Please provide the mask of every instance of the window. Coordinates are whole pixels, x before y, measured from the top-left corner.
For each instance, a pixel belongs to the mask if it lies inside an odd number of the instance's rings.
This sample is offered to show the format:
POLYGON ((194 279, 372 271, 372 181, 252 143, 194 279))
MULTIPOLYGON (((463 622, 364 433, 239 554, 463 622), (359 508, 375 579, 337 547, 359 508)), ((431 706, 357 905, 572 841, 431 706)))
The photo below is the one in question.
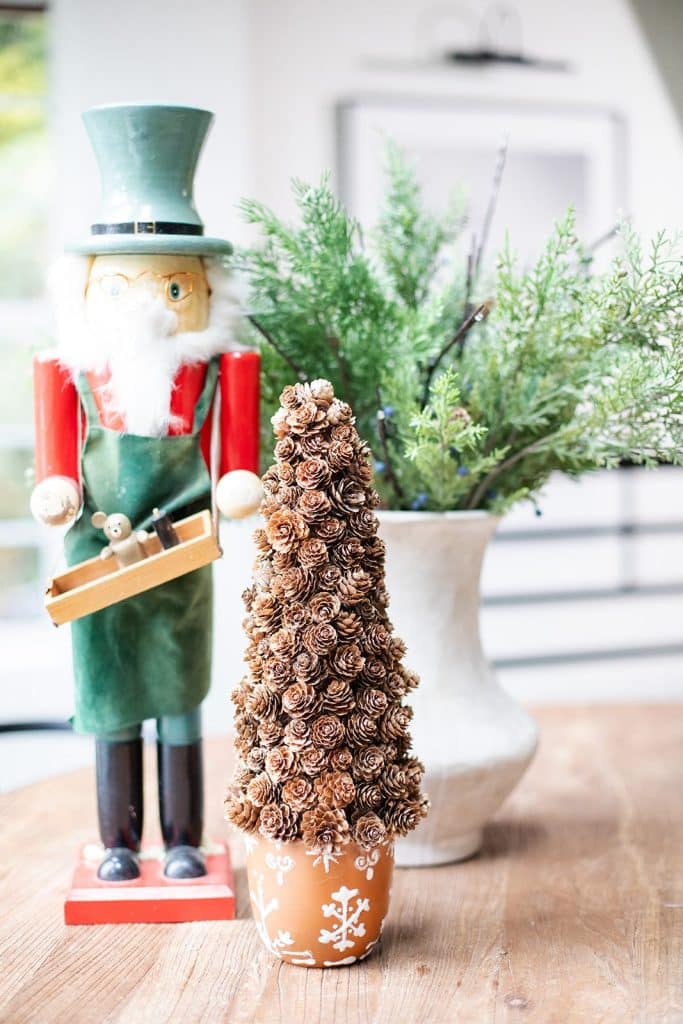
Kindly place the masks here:
POLYGON ((33 447, 31 385, 31 355, 49 342, 49 323, 44 295, 47 253, 50 158, 46 108, 46 16, 42 10, 17 8, 3 9, 0 4, 0 231, 0 378, 2 385, 0 404, 0 570, 0 618, 26 617, 40 613, 40 580, 45 574, 47 532, 32 521, 28 513, 33 447))

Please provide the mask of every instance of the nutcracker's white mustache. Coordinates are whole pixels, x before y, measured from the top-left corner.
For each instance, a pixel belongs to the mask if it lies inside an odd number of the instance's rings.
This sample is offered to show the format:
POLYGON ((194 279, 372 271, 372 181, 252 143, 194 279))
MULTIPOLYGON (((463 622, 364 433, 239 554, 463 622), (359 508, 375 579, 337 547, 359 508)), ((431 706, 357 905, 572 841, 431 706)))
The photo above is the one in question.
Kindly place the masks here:
POLYGON ((59 354, 72 373, 109 370, 109 378, 102 396, 107 404, 124 416, 127 432, 147 436, 164 436, 172 422, 170 404, 175 376, 181 365, 207 361, 216 354, 238 347, 234 340, 238 310, 227 271, 219 266, 207 264, 207 276, 211 289, 208 326, 202 331, 177 332, 177 316, 159 296, 147 296, 135 306, 134 311, 122 311, 122 315, 95 322, 88 320, 83 299, 87 262, 80 269, 80 278, 75 276, 79 268, 62 265, 60 279, 53 291, 57 313, 59 354), (65 282, 64 273, 75 275, 65 282))

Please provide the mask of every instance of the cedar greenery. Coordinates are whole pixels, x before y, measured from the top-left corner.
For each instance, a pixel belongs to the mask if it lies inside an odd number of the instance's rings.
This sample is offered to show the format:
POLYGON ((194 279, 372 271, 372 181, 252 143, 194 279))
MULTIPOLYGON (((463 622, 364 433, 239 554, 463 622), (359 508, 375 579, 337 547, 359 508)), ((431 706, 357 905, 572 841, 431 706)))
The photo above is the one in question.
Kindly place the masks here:
POLYGON ((646 252, 628 225, 620 228, 621 252, 605 273, 594 273, 592 257, 576 237, 573 211, 558 223, 533 266, 522 270, 508 245, 499 256, 494 279, 487 282, 481 268, 482 239, 471 249, 465 267, 459 255, 465 209, 457 199, 445 219, 425 210, 414 173, 396 148, 388 150, 386 194, 376 228, 366 245, 361 229, 335 198, 326 177, 316 186, 293 182, 301 223, 289 226, 261 203, 243 201, 243 214, 263 234, 259 244, 238 254, 237 262, 249 280, 251 321, 262 345, 264 425, 277 407, 279 394, 287 381, 325 376, 355 409, 359 431, 373 448, 378 488, 388 507, 439 510, 481 508, 501 513, 521 498, 534 501, 553 470, 576 476, 627 459, 648 465, 683 461, 683 265, 679 240, 659 234, 646 252))

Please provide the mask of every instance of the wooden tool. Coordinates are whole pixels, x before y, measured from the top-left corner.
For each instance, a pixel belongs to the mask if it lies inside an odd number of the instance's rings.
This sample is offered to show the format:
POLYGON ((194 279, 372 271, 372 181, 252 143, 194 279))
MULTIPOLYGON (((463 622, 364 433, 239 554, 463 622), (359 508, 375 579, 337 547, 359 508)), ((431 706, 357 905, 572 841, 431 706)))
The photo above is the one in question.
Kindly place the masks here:
POLYGON ((180 543, 172 548, 163 549, 157 535, 151 535, 141 543, 146 556, 143 560, 119 569, 114 562, 97 557, 78 564, 50 580, 46 589, 45 606, 54 623, 60 625, 85 616, 195 570, 221 557, 222 551, 214 532, 211 511, 203 510, 174 524, 180 543))

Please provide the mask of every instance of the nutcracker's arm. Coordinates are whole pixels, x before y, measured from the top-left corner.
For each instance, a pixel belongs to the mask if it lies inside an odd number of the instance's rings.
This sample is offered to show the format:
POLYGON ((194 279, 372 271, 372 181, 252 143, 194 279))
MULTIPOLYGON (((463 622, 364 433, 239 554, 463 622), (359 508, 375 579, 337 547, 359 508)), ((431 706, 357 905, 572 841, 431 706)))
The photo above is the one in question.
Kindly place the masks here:
POLYGON ((259 449, 260 355, 251 351, 223 353, 220 366, 220 449, 220 477, 216 493, 217 504, 223 514, 235 518, 241 518, 256 511, 263 495, 258 475, 259 449))
POLYGON ((35 448, 35 465, 36 485, 31 497, 31 511, 35 518, 50 525, 61 525, 75 518, 81 503, 79 480, 79 432, 80 404, 77 391, 69 372, 59 361, 55 353, 37 353, 33 361, 35 448))
POLYGON ((224 353, 221 357, 220 368, 221 428, 221 449, 220 472, 221 476, 233 470, 247 470, 258 473, 259 449, 259 439, 260 357, 258 353, 250 351, 224 353))

